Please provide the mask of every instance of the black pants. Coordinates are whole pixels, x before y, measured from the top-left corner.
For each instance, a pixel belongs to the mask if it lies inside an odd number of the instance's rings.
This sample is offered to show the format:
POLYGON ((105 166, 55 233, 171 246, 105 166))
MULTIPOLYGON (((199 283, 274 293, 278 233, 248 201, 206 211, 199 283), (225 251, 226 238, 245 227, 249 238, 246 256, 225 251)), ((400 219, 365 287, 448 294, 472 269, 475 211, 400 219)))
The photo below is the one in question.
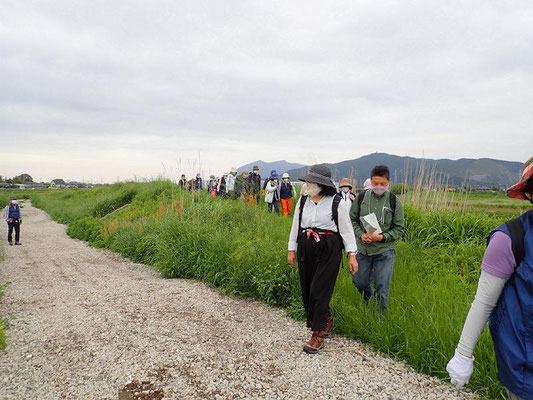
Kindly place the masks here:
POLYGON ((280 201, 278 200, 273 200, 273 202, 271 203, 267 203, 268 205, 268 211, 271 212, 274 210, 279 216, 280 211, 279 209, 280 201))
POLYGON ((15 242, 19 242, 20 238, 20 225, 19 220, 13 220, 13 222, 9 223, 8 224, 8 242, 10 243, 12 242, 12 238, 13 228, 15 229, 15 242))
POLYGON ((307 237, 306 232, 300 234, 298 245, 298 264, 303 301, 307 318, 307 327, 315 331, 325 330, 326 318, 330 314, 329 306, 342 259, 342 240, 340 235, 320 235, 320 241, 316 242, 313 236, 307 237))

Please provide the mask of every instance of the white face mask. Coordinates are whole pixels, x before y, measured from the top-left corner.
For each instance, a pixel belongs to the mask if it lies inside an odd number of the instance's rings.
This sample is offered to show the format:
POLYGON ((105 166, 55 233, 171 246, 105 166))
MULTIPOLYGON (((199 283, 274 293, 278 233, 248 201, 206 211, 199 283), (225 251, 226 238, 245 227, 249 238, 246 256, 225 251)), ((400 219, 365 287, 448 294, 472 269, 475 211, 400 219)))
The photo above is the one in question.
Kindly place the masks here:
POLYGON ((319 195, 322 189, 321 188, 318 184, 309 182, 308 184, 307 182, 307 189, 309 196, 313 197, 319 195))
POLYGON ((349 187, 343 187, 341 188, 342 192, 347 193, 351 190, 350 189, 349 187))
POLYGON ((285 182, 288 182, 289 180, 289 178, 283 178, 284 183, 285 182))
POLYGON ((18 201, 16 200, 11 200, 11 203, 14 204, 18 204, 18 201))

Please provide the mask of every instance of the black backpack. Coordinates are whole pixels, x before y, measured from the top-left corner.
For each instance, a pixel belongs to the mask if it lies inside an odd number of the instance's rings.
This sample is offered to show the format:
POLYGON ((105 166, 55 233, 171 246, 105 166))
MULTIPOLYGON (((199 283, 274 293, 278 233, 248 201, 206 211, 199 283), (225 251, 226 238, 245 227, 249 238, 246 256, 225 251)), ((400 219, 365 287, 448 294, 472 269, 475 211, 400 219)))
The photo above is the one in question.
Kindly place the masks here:
MULTIPOLYGON (((367 191, 363 191, 358 194, 357 198, 358 208, 358 212, 356 215, 356 220, 360 224, 359 219, 361 210, 361 206, 365 197, 367 191)), ((397 196, 394 193, 390 192, 390 199, 389 199, 392 212, 393 216, 392 215, 394 221, 394 216, 396 209, 397 200, 397 196)), ((391 229, 394 224, 392 221, 391 229)))
POLYGON ((524 243, 525 237, 525 233, 523 225, 519 217, 506 222, 506 225, 509 230, 511 235, 513 256, 514 255, 517 267, 519 267, 525 256, 525 247, 524 243))
MULTIPOLYGON (((339 232, 338 217, 338 208, 340 203, 343 199, 341 194, 337 193, 334 197, 332 205, 332 219, 337 227, 337 231, 339 232)), ((301 231, 301 223, 303 211, 306 202, 309 196, 307 195, 301 197, 300 203, 299 212, 299 222, 298 237, 301 231)))

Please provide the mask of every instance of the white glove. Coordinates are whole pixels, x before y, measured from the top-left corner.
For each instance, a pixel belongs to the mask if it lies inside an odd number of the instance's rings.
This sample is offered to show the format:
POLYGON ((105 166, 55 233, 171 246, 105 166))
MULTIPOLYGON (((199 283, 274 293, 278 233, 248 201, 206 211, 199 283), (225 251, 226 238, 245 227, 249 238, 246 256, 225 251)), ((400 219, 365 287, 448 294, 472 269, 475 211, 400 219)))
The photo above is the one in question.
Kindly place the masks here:
POLYGON ((461 389, 465 384, 468 384, 470 378, 474 370, 474 358, 469 358, 461 354, 456 350, 454 355, 447 365, 446 369, 451 379, 451 383, 461 389))

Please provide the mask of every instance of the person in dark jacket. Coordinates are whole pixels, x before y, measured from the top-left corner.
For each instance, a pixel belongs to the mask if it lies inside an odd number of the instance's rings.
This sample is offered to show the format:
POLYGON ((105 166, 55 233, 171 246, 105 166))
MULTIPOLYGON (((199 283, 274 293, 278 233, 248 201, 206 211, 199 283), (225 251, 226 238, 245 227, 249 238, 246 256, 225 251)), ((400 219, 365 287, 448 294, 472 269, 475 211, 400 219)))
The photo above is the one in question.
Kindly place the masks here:
POLYGON ((291 181, 290 182, 290 177, 288 173, 284 173, 282 176, 282 181, 280 187, 280 198, 282 213, 283 216, 289 216, 292 211, 292 202, 296 195, 296 191, 291 181))
POLYGON ((201 175, 202 174, 198 173, 192 183, 192 190, 197 191, 201 190, 203 186, 201 175))
MULTIPOLYGON (((468 383, 474 369, 474 350, 488 320, 494 347, 498 371, 498 378, 506 389, 511 400, 533 400, 533 370, 532 366, 533 336, 533 208, 518 217, 500 226, 489 235, 488 242, 483 258, 477 291, 464 325, 455 353, 446 368, 453 384, 460 387, 468 383)), ((507 189, 507 197, 530 201, 533 205, 533 157, 525 164, 520 181, 507 189)))
MULTIPOLYGON (((260 170, 258 165, 253 167, 252 175, 251 173, 248 178, 249 182, 249 188, 250 194, 253 198, 253 202, 257 205, 260 203, 261 195, 261 176, 259 173, 260 170)), ((249 202, 252 203, 252 201, 249 202)))
POLYGON ((4 218, 8 225, 8 241, 9 245, 13 245, 12 236, 14 229, 15 231, 15 245, 20 245, 20 226, 22 223, 22 216, 20 208, 17 199, 13 196, 10 200, 10 204, 5 207, 4 218))
POLYGON ((181 188, 186 190, 188 186, 188 182, 187 182, 185 174, 183 174, 182 173, 181 178, 178 183, 180 187, 181 188))

